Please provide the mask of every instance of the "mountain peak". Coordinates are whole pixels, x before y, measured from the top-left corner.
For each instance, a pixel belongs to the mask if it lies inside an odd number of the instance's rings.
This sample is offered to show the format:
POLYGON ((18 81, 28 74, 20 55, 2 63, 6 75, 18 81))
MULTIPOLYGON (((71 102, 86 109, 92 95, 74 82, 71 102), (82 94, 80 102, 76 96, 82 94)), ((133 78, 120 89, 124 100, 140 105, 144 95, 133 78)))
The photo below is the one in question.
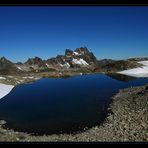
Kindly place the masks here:
POLYGON ((75 52, 76 52, 80 54, 90 53, 90 51, 86 48, 88 47, 79 47, 81 48, 76 48, 75 52))
POLYGON ((6 61, 7 60, 4 56, 0 58, 1 61, 6 61))
POLYGON ((5 63, 13 63, 7 59, 3 56, 3 57, 0 58, 0 62, 5 63))
POLYGON ((42 59, 36 56, 37 57, 31 58, 30 58, 24 63, 27 63, 31 65, 34 64, 38 64, 36 63, 42 62, 42 59))
POLYGON ((72 56, 74 54, 72 50, 68 49, 65 50, 65 55, 68 56, 72 56))
POLYGON ((65 55, 68 56, 80 55, 84 55, 85 54, 91 53, 88 49, 87 47, 81 47, 79 48, 75 48, 77 49, 73 51, 70 49, 66 49, 65 51, 65 55))

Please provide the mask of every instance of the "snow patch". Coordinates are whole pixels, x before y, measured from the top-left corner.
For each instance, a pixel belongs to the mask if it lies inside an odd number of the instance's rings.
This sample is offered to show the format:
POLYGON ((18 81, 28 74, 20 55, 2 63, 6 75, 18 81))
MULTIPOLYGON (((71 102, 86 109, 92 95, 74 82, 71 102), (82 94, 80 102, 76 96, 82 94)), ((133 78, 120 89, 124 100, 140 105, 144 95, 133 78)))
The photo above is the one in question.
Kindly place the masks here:
POLYGON ((72 52, 76 55, 78 55, 80 54, 76 52, 72 52))
POLYGON ((64 63, 66 64, 61 65, 63 64, 60 64, 61 67, 70 68, 70 64, 68 63, 64 63))
POLYGON ((0 83, 0 99, 4 97, 5 96, 10 93, 10 92, 14 87, 15 86, 3 84, 0 83))
POLYGON ((62 67, 64 66, 62 64, 58 64, 62 67))
POLYGON ((69 63, 65 63, 63 66, 67 68, 70 68, 70 64, 69 63))
POLYGON ((137 68, 135 68, 131 69, 118 72, 120 74, 122 74, 135 77, 139 78, 142 77, 148 77, 148 61, 139 61, 141 62, 136 62, 141 64, 145 65, 144 66, 137 68))
POLYGON ((5 79, 7 78, 3 77, 0 77, 0 79, 6 80, 5 79))
POLYGON ((145 65, 143 66, 148 66, 148 61, 139 61, 141 62, 137 62, 139 63, 145 65))
POLYGON ((22 70, 22 68, 16 65, 16 67, 20 70, 22 70))
POLYGON ((13 76, 8 76, 8 78, 13 78, 13 76))
POLYGON ((50 68, 49 64, 46 63, 46 65, 49 69, 50 68))
POLYGON ((31 76, 27 78, 33 79, 35 77, 31 76))
POLYGON ((22 78, 27 79, 30 78, 28 79, 33 79, 35 77, 29 76, 27 77, 22 77, 22 78))
POLYGON ((69 63, 67 63, 63 65, 64 67, 69 68, 70 67, 69 63))
POLYGON ((73 59, 73 61, 72 59, 73 63, 81 65, 89 65, 86 61, 82 59, 78 60, 79 59, 73 59))

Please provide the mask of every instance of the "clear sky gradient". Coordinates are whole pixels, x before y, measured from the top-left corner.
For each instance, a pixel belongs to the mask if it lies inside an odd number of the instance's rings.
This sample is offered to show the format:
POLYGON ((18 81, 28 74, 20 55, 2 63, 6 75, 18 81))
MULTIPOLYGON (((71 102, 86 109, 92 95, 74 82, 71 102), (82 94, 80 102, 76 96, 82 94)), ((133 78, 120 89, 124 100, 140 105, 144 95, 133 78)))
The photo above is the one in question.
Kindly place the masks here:
POLYGON ((63 7, 33 7, 27 6, 29 7, 0 7, 0 57, 4 56, 14 62, 20 61, 23 62, 27 60, 30 57, 38 56, 44 59, 47 59, 54 56, 58 54, 64 54, 66 47, 73 50, 78 47, 85 46, 93 52, 98 59, 108 58, 119 59, 123 59, 131 57, 142 56, 148 56, 148 7, 122 7, 117 6, 101 7, 103 6, 95 7, 89 7, 83 6, 71 7, 67 6, 63 7))

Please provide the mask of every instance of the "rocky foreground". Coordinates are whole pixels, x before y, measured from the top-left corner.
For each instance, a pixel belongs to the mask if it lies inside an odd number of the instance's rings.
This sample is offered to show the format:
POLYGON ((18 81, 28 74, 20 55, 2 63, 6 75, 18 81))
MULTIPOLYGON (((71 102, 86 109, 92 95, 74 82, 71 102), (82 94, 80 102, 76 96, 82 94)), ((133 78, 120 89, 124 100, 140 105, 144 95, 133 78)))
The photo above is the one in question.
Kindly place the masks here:
POLYGON ((112 98, 113 100, 112 104, 110 105, 109 112, 108 116, 105 122, 101 125, 97 127, 92 128, 81 133, 80 133, 73 135, 62 134, 60 135, 38 136, 34 136, 27 134, 23 133, 15 132, 12 130, 4 129, 2 125, 6 123, 3 121, 0 122, 0 141, 27 141, 25 142, 34 141, 131 141, 129 142, 136 141, 148 141, 148 85, 145 86, 129 88, 127 89, 120 90, 119 93, 112 98))

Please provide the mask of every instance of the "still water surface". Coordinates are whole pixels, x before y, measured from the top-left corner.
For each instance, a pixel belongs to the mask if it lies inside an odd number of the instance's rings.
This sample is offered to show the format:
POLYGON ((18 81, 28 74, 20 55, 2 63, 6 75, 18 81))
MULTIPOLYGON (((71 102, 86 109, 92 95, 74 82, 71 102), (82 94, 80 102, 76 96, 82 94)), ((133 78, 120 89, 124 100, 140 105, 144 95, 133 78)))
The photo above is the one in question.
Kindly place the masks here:
POLYGON ((7 121, 6 127, 12 129, 19 131, 38 134, 48 134, 71 133, 80 131, 86 127, 90 128, 94 126, 98 125, 103 122, 107 114, 107 109, 111 101, 111 97, 117 93, 119 89, 126 88, 132 86, 138 86, 146 84, 148 81, 148 79, 135 79, 130 77, 119 75, 111 75, 96 74, 92 75, 87 75, 56 79, 50 78, 44 78, 32 83, 28 84, 23 84, 19 85, 14 89, 6 96, 0 100, 0 119, 7 121))

